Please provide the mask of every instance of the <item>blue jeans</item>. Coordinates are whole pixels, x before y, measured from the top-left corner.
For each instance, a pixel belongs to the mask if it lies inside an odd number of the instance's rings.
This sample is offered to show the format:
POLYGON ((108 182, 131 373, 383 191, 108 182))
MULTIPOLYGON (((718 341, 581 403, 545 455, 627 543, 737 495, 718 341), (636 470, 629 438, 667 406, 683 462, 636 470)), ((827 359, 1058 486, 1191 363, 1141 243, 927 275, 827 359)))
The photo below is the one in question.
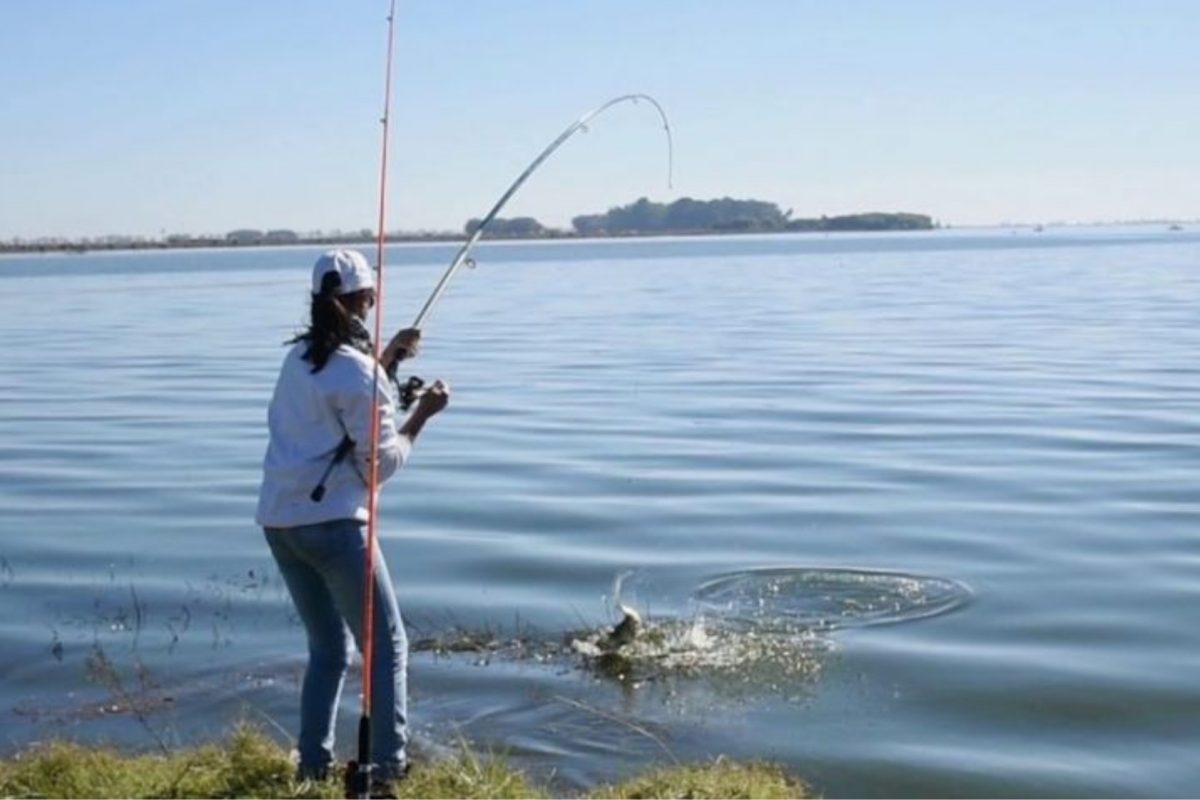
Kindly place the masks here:
MULTIPOLYGON (((308 635, 309 659, 302 686, 299 736, 300 776, 322 776, 333 761, 336 713, 350 654, 351 632, 361 653, 366 539, 366 524, 350 518, 291 528, 264 528, 265 536, 308 635)), ((375 556, 372 694, 370 711, 372 760, 384 778, 402 775, 406 758, 406 635, 386 564, 377 546, 375 556)))

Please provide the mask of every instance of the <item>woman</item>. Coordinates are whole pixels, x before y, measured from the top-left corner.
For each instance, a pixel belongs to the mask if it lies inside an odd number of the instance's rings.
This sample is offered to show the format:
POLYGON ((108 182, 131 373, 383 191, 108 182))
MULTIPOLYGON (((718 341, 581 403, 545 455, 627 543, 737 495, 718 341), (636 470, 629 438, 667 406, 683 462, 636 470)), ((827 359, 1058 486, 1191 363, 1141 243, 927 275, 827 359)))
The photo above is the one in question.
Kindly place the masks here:
MULTIPOLYGON (((377 477, 381 484, 403 465, 425 422, 447 406, 449 390, 440 380, 419 398, 411 414, 398 426, 396 389, 391 378, 398 362, 417 354, 419 331, 401 330, 381 355, 383 370, 376 364, 365 321, 375 301, 374 273, 360 252, 334 249, 317 259, 312 276, 311 323, 286 355, 269 408, 269 440, 256 516, 307 632, 309 659, 302 686, 299 743, 299 777, 323 778, 332 762, 336 711, 349 659, 350 633, 361 651, 369 492, 368 487, 372 408, 377 409, 377 477)), ((386 563, 378 549, 374 555, 373 693, 370 714, 372 722, 372 760, 382 781, 402 777, 406 768, 406 637, 386 563)))

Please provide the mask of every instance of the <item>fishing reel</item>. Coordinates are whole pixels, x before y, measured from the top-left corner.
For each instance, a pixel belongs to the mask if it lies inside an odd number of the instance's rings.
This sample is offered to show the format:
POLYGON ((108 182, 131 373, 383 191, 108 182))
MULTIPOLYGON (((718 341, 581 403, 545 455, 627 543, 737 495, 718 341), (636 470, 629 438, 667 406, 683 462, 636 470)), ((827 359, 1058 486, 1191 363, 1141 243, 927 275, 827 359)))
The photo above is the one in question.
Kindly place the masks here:
POLYGON ((400 387, 400 406, 403 411, 408 411, 412 405, 420 395, 425 383, 423 379, 415 375, 409 377, 403 386, 400 387))
POLYGON ((425 386, 425 381, 418 376, 410 376, 402 385, 396 373, 400 363, 414 355, 405 349, 401 349, 398 355, 386 368, 389 380, 399 392, 399 403, 401 410, 408 411, 419 396, 425 386))

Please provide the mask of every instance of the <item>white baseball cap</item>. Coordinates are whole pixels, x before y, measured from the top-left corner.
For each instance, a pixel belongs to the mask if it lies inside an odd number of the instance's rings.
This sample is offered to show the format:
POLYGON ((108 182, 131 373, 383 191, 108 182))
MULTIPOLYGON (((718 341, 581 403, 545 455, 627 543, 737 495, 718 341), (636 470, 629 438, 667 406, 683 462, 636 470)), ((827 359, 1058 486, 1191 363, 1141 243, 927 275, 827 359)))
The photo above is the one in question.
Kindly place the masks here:
POLYGON ((374 273, 367 260, 360 252, 354 250, 337 249, 324 252, 317 260, 313 268, 312 283, 312 295, 320 295, 324 276, 328 273, 336 273, 340 278, 340 283, 335 292, 338 295, 345 295, 362 290, 375 288, 374 273))

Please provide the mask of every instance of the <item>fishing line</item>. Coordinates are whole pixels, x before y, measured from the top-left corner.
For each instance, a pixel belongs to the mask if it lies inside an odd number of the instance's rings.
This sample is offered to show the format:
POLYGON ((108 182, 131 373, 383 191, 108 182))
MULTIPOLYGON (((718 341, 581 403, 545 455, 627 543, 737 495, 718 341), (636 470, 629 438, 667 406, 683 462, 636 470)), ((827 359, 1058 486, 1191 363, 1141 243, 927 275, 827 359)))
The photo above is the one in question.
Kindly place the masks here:
MULTIPOLYGON (((669 120, 664 109, 655 98, 646 94, 635 93, 616 97, 583 115, 565 129, 536 157, 506 190, 488 212, 465 243, 457 252, 417 315, 411 327, 419 330, 446 290, 451 280, 463 265, 474 266, 474 261, 470 257, 471 252, 488 227, 520 187, 557 149, 578 132, 588 130, 587 125, 590 121, 615 105, 627 102, 638 103, 643 100, 652 105, 661 119, 667 146, 667 188, 673 188, 673 139, 669 120)), ((424 381, 416 376, 411 376, 401 391, 401 405, 405 410, 410 406, 424 385, 424 381)))
POLYGON ((662 121, 667 140, 668 172, 667 178, 668 188, 672 188, 673 158, 673 144, 669 120, 661 105, 648 94, 629 94, 614 98, 585 114, 569 126, 539 154, 508 188, 482 220, 465 244, 460 248, 416 317, 412 327, 419 330, 455 274, 464 263, 470 263, 468 256, 487 228, 511 198, 524 183, 558 148, 579 131, 587 131, 587 123, 611 107, 624 102, 636 103, 642 100, 649 102, 658 113, 662 121))

